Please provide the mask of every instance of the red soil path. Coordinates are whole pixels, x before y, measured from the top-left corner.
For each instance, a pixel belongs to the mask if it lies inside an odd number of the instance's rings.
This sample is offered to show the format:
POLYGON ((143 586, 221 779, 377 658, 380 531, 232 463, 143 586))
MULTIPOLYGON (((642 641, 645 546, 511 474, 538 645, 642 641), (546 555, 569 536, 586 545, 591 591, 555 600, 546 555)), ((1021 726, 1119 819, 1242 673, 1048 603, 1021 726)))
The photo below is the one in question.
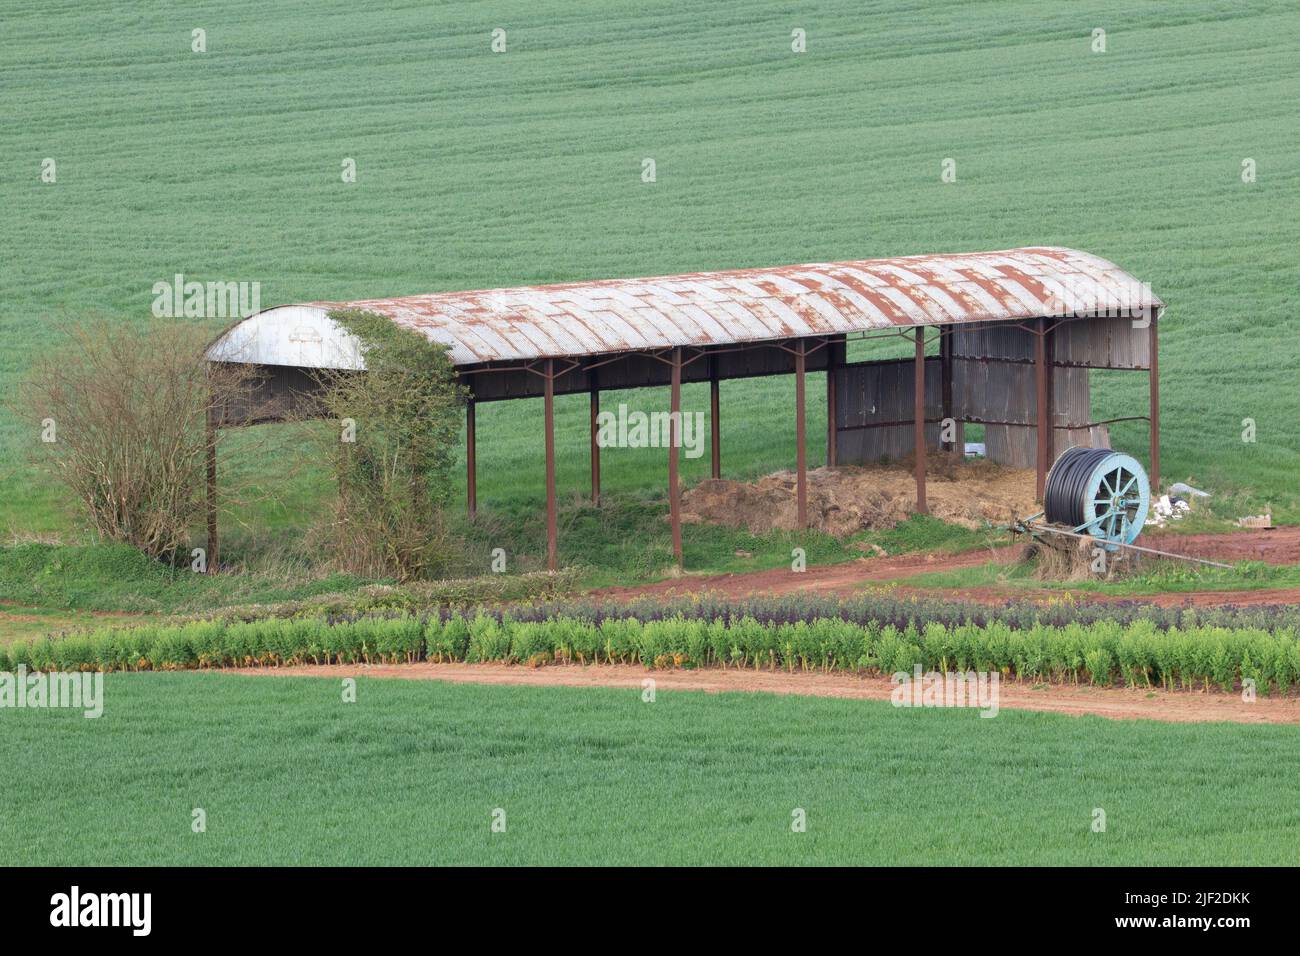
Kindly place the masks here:
MULTIPOLYGON (((473 664, 423 663, 388 665, 308 665, 280 668, 231 669, 221 673, 265 676, 356 677, 400 678, 518 686, 615 687, 641 694, 645 679, 654 679, 656 693, 675 690, 788 694, 870 700, 889 700, 892 688, 889 679, 835 673, 767 671, 714 668, 694 670, 654 670, 632 665, 552 665, 535 668, 497 663, 473 664)), ((1226 722, 1300 724, 1300 697, 1260 698, 1248 703, 1236 695, 1190 691, 1170 692, 1137 688, 1106 689, 1067 685, 1033 685, 1004 681, 999 685, 999 709, 1023 709, 1071 715, 1092 714, 1114 719, 1146 719, 1170 722, 1226 722)))
MULTIPOLYGON (((1009 563, 1016 560, 1020 549, 1010 546, 946 555, 927 554, 880 558, 864 558, 842 564, 809 568, 799 574, 784 568, 748 573, 683 577, 636 587, 612 587, 593 592, 593 597, 626 602, 644 596, 667 597, 706 592, 728 598, 799 593, 851 596, 870 584, 896 581, 924 573, 955 570, 995 561, 1009 563)), ((1227 561, 1256 560, 1276 565, 1300 563, 1300 526, 1268 530, 1189 535, 1167 534, 1143 535, 1142 545, 1181 554, 1227 561)), ((1089 601, 1139 601, 1161 606, 1255 605, 1300 603, 1300 588, 1158 593, 1149 595, 1121 596, 1074 591, 1076 598, 1089 601)), ((1037 600, 1060 600, 1067 592, 1059 590, 1029 591, 1021 589, 986 587, 963 589, 904 587, 896 589, 902 593, 994 603, 1014 598, 1037 600)))

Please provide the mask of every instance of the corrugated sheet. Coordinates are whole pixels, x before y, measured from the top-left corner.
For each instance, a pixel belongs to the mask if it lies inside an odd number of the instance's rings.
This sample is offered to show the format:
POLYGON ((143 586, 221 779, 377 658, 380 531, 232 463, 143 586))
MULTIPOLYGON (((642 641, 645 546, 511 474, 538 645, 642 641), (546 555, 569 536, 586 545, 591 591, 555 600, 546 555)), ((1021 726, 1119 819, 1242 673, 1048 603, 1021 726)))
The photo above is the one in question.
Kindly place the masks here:
POLYGON ((1022 327, 1013 325, 998 327, 988 327, 956 330, 953 336, 953 352, 956 357, 967 358, 1018 361, 1032 361, 1035 357, 1036 337, 1022 327))
MULTIPOLYGON (((897 459, 911 453, 915 448, 914 411, 914 359, 902 359, 845 365, 836 372, 837 457, 840 464, 871 463, 883 459, 897 459)), ((941 365, 938 357, 927 357, 925 371, 925 418, 938 420, 942 413, 941 365)), ((927 447, 938 448, 941 427, 936 420, 925 426, 927 447)))
POLYGON ((1063 248, 1039 247, 992 252, 895 258, 464 292, 450 292, 343 303, 317 303, 266 310, 233 327, 209 348, 209 360, 312 367, 359 368, 355 347, 337 328, 313 351, 302 344, 333 323, 322 322, 328 309, 351 307, 374 311, 448 346, 457 366, 548 357, 572 357, 678 346, 719 345, 923 325, 1025 319, 1044 315, 1085 314, 1111 307, 1116 300, 1158 308, 1163 305, 1131 275, 1098 256, 1063 248))
MULTIPOLYGON (((973 421, 1033 425, 1037 422, 1036 370, 1033 366, 1002 363, 988 363, 977 360, 955 359, 953 369, 953 385, 954 413, 973 421)), ((1079 427, 1090 422, 1089 370, 1084 368, 1058 367, 1053 370, 1051 378, 1053 391, 1051 406, 1054 426, 1079 427)))
MULTIPOLYGON (((850 364, 840 367, 836 373, 836 397, 837 427, 842 430, 884 426, 890 423, 904 422, 911 428, 914 415, 914 377, 915 363, 913 359, 899 359, 850 364)), ((941 366, 939 357, 926 357, 925 373, 926 399, 925 417, 938 418, 942 410, 941 366)))
MULTIPOLYGON (((1071 320, 1051 324, 1052 358, 1054 363, 1097 368, 1144 369, 1149 367, 1149 326, 1130 318, 1116 317, 1100 317, 1083 320, 1071 320)), ((1032 362, 1035 356, 1035 335, 1016 325, 958 329, 954 335, 954 354, 959 357, 1013 361, 1032 362)))
POLYGON ((1098 368, 1121 369, 1148 369, 1150 365, 1150 336, 1148 327, 1134 325, 1132 320, 1121 318, 1098 318, 1085 321, 1066 322, 1056 328, 1053 339, 1053 361, 1061 363, 1098 368))
MULTIPOLYGON (((986 454, 989 460, 1013 468, 1031 469, 1037 466, 1037 429, 1032 426, 1017 426, 987 425, 985 429, 986 454)), ((1091 428, 1065 429, 1055 429, 1051 454, 1053 459, 1067 448, 1074 446, 1110 448, 1109 432, 1106 426, 1098 425, 1091 428)))
MULTIPOLYGON (((914 359, 850 364, 837 370, 837 448, 840 463, 869 463, 884 458, 901 458, 914 450, 914 359)), ((986 424, 987 457, 994 462, 1018 468, 1032 468, 1036 465, 1037 401, 1034 366, 957 358, 953 367, 953 417, 986 424)), ((1056 452, 1072 445, 1106 445, 1105 428, 1093 435, 1086 426, 1090 419, 1089 369, 1068 367, 1053 370, 1053 447, 1056 452)), ((926 359, 926 428, 927 446, 938 448, 940 426, 934 422, 942 416, 941 359, 931 356, 926 359)))

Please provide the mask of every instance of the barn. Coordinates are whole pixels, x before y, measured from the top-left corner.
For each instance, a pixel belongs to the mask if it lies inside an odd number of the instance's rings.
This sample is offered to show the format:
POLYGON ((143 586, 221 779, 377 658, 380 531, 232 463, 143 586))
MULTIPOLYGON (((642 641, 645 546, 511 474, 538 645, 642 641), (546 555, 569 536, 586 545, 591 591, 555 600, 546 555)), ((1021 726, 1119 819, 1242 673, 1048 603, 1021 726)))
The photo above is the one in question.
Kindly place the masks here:
MULTIPOLYGON (((926 454, 959 446, 964 423, 984 425, 988 458, 1007 465, 1037 469, 1039 497, 1054 454, 1070 446, 1103 443, 1105 424, 1090 419, 1089 369, 1147 370, 1150 383, 1148 413, 1125 416, 1150 422, 1150 481, 1159 487, 1157 324, 1164 304, 1139 280, 1104 258, 1063 247, 1035 247, 987 252, 915 256, 431 294, 347 302, 316 302, 267 308, 230 327, 207 348, 207 361, 255 366, 258 393, 245 409, 227 409, 212 418, 210 430, 310 414, 317 369, 365 370, 359 342, 329 320, 332 309, 370 310, 446 346, 472 398, 467 407, 467 508, 477 511, 475 407, 478 403, 542 397, 549 567, 558 565, 553 396, 586 392, 591 407, 591 498, 600 502, 600 454, 596 428, 602 390, 669 386, 669 411, 679 413, 682 382, 710 382, 711 474, 721 476, 721 382, 754 376, 795 375, 796 486, 800 521, 806 521, 806 374, 824 371, 827 392, 826 455, 831 466, 915 455, 917 510, 925 512, 926 454), (915 357, 901 360, 849 361, 848 347, 859 340, 906 336, 915 357)), ((674 553, 681 562, 679 448, 668 447, 666 469, 674 553)), ((208 566, 217 567, 215 440, 208 442, 208 566)))

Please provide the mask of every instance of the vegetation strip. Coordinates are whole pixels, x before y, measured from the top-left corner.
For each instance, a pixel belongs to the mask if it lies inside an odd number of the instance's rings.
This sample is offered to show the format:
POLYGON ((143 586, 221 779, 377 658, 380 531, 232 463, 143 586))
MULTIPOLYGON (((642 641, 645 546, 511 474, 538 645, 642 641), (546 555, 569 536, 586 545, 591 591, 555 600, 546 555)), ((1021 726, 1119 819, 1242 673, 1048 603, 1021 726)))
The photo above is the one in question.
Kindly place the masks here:
POLYGON ((1294 631, 1198 626, 1161 630, 1150 620, 1074 622, 1061 627, 1040 623, 1020 629, 1003 622, 945 624, 940 621, 897 625, 824 616, 790 622, 761 621, 752 616, 706 618, 677 616, 648 620, 614 615, 595 620, 564 616, 529 621, 479 612, 473 618, 460 614, 371 616, 352 619, 297 618, 231 622, 217 620, 111 629, 11 645, 0 653, 0 669, 135 671, 341 663, 468 662, 543 663, 638 663, 652 667, 705 667, 838 671, 886 675, 902 671, 994 671, 1023 680, 1138 686, 1229 691, 1250 681, 1260 693, 1288 693, 1300 683, 1300 644, 1294 631))
MULTIPOLYGON (((891 677, 869 676, 859 672, 794 672, 715 667, 648 670, 640 665, 594 664, 558 664, 540 667, 512 666, 499 663, 435 663, 426 661, 412 664, 303 665, 285 668, 258 667, 201 672, 274 681, 289 679, 338 681, 342 679, 386 680, 540 688, 612 688, 633 691, 638 699, 645 695, 651 676, 654 691, 837 698, 864 701, 896 701, 902 685, 891 677)), ((1142 687, 1108 687, 999 680, 997 714, 1025 710, 1074 716, 1092 715, 1114 720, 1138 719, 1177 723, 1293 724, 1300 728, 1300 695, 1255 696, 1159 690, 1142 687)), ((127 675, 126 680, 146 678, 150 675, 127 675)))
MULTIPOLYGON (((0 752, 7 774, 0 840, 25 856, 58 866, 198 865, 665 864, 1034 864, 1161 865, 1294 864, 1300 824, 1295 794, 1295 726, 1153 723, 1004 710, 992 721, 958 708, 895 708, 884 702, 790 695, 663 693, 647 704, 640 688, 517 687, 375 679, 359 681, 358 703, 341 703, 338 679, 206 672, 105 675, 105 717, 86 721, 78 710, 6 710, 0 752), (806 808, 811 826, 800 836, 789 830, 793 808, 806 808), (189 826, 195 806, 208 811, 208 832, 197 836, 189 826), (491 811, 500 806, 508 813, 508 832, 490 833, 491 811), (1093 807, 1107 808, 1107 833, 1090 831, 1093 807)), ((532 669, 497 667, 503 673, 536 674, 532 669)))

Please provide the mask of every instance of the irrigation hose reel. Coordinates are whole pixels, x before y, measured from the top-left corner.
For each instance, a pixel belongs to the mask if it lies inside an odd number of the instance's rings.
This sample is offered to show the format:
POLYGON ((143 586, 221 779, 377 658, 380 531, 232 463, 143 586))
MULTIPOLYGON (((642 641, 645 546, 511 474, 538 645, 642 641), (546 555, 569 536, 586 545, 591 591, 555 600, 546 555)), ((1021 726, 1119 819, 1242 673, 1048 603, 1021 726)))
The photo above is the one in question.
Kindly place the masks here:
POLYGON ((1076 446, 1068 449, 1057 458, 1047 476, 1043 496, 1044 510, 1042 517, 1047 523, 1094 539, 1099 546, 1110 552, 1132 545, 1143 529, 1150 506, 1150 483, 1144 468, 1131 456, 1111 450, 1076 446))

